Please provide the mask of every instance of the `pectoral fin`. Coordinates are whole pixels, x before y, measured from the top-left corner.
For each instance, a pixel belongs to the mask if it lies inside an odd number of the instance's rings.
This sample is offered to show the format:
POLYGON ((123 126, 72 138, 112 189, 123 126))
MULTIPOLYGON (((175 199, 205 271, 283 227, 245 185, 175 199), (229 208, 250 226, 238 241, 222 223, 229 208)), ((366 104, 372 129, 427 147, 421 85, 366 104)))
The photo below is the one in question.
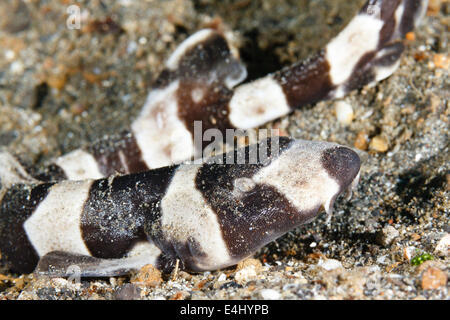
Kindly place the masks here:
POLYGON ((154 263, 154 259, 150 259, 142 255, 117 259, 103 259, 90 256, 76 254, 59 251, 54 251, 47 254, 41 258, 35 270, 35 274, 62 277, 106 277, 123 275, 133 271, 138 270, 144 266, 144 265, 154 263))

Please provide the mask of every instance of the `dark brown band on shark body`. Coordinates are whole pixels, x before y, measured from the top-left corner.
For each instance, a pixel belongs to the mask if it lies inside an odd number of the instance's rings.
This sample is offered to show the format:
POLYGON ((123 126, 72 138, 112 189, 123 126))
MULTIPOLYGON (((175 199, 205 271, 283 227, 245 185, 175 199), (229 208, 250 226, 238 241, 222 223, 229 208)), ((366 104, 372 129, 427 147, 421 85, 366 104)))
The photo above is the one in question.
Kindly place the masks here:
POLYGON ((326 98, 334 88, 329 72, 330 72, 330 66, 325 56, 325 52, 323 49, 320 53, 305 61, 303 61, 278 72, 273 75, 274 79, 281 85, 285 94, 289 105, 292 109, 299 108, 307 104, 314 103, 326 98))
POLYGON ((369 52, 364 55, 355 66, 349 79, 344 86, 346 92, 356 89, 373 82, 376 80, 376 68, 386 68, 393 67, 399 60, 404 50, 404 45, 400 42, 394 42, 385 46, 377 52, 369 52), (375 58, 380 51, 382 54, 379 58, 375 58))
POLYGON ((240 207, 230 207, 231 203, 226 204, 224 203, 215 207, 220 224, 222 228, 223 236, 229 250, 233 257, 243 258, 297 226, 308 221, 317 214, 319 207, 308 212, 300 212, 290 203, 288 199, 273 186, 265 185, 257 185, 253 190, 240 199, 240 207))
MULTIPOLYGON (((385 23, 386 23, 391 20, 396 21, 393 18, 397 9, 402 2, 404 0, 390 0, 388 1, 384 0, 381 5, 380 16, 381 20, 385 23)), ((366 4, 367 4, 371 3, 370 2, 369 0, 366 4)))
POLYGON ((380 32, 380 36, 379 41, 378 48, 382 48, 385 44, 391 40, 394 34, 398 27, 398 22, 395 18, 395 13, 397 9, 401 2, 401 0, 395 1, 383 1, 380 14, 380 17, 384 24, 380 32))
POLYGON ((126 131, 116 136, 101 140, 89 147, 88 152, 92 154, 96 160, 100 171, 104 176, 108 176, 118 174, 123 174, 136 173, 148 170, 149 168, 142 158, 142 154, 134 136, 131 132, 126 131))
POLYGON ((101 258, 120 258, 127 254, 134 244, 138 241, 147 240, 144 228, 146 224, 152 224, 160 218, 159 204, 165 192, 176 169, 176 166, 155 169, 150 171, 107 179, 96 180, 91 187, 88 198, 84 206, 81 218, 81 227, 82 237, 87 247, 93 256, 101 258))
POLYGON ((414 29, 416 23, 416 19, 417 19, 423 5, 424 0, 411 0, 407 1, 404 1, 405 5, 404 6, 404 10, 399 27, 400 33, 403 36, 407 35, 406 34, 414 29))
POLYGON ((373 68, 373 60, 377 52, 371 51, 362 56, 358 62, 353 69, 353 71, 348 79, 344 84, 344 88, 345 93, 346 93, 359 88, 372 82, 375 81, 376 77, 373 68))
POLYGON ((209 87, 205 84, 201 83, 185 82, 181 82, 177 93, 178 117, 184 122, 186 127, 194 138, 194 121, 201 121, 203 132, 211 128, 216 128, 220 130, 224 133, 224 139, 226 129, 231 129, 235 128, 231 123, 229 119, 229 102, 231 99, 233 92, 222 85, 213 85, 213 87, 209 87), (196 102, 193 99, 192 93, 196 90, 200 90, 204 92, 204 96, 200 101, 196 102))
POLYGON ((23 225, 26 220, 32 215, 38 206, 47 196, 52 185, 51 183, 47 183, 34 186, 24 185, 15 185, 11 188, 7 190, 0 204, 0 251, 12 270, 21 273, 29 273, 33 271, 40 257, 29 240, 23 225))

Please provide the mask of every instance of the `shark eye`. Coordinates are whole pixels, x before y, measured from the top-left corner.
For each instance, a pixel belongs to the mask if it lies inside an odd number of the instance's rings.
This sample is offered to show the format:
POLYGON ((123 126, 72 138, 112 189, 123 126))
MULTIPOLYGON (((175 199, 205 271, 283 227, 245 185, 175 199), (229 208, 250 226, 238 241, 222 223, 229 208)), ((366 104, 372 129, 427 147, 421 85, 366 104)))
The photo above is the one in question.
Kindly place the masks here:
POLYGON ((256 183, 250 178, 238 178, 234 180, 234 191, 238 193, 245 193, 251 191, 256 185, 256 183))

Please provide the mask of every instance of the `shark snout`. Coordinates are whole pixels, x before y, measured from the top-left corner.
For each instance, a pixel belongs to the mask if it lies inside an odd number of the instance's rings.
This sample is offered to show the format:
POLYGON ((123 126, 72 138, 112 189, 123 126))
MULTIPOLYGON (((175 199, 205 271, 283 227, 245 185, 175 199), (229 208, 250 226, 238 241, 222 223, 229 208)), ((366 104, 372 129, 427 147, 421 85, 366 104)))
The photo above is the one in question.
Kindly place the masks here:
POLYGON ((337 146, 330 148, 323 151, 321 160, 323 166, 327 171, 330 176, 336 181, 342 190, 346 189, 353 184, 354 181, 358 178, 360 170, 361 162, 360 158, 356 152, 351 149, 347 147, 341 146, 337 146))

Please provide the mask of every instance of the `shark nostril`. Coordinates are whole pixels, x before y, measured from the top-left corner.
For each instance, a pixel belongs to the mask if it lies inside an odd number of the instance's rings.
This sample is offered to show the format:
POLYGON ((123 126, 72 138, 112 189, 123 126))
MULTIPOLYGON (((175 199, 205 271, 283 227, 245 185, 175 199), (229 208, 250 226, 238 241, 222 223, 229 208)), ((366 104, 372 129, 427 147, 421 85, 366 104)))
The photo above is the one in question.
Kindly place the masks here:
POLYGON ((341 146, 338 146, 324 150, 322 156, 322 164, 329 174, 332 177, 336 180, 342 189, 343 189, 350 185, 355 178, 358 174, 360 169, 361 162, 359 157, 357 153, 351 149, 346 147, 341 146))

